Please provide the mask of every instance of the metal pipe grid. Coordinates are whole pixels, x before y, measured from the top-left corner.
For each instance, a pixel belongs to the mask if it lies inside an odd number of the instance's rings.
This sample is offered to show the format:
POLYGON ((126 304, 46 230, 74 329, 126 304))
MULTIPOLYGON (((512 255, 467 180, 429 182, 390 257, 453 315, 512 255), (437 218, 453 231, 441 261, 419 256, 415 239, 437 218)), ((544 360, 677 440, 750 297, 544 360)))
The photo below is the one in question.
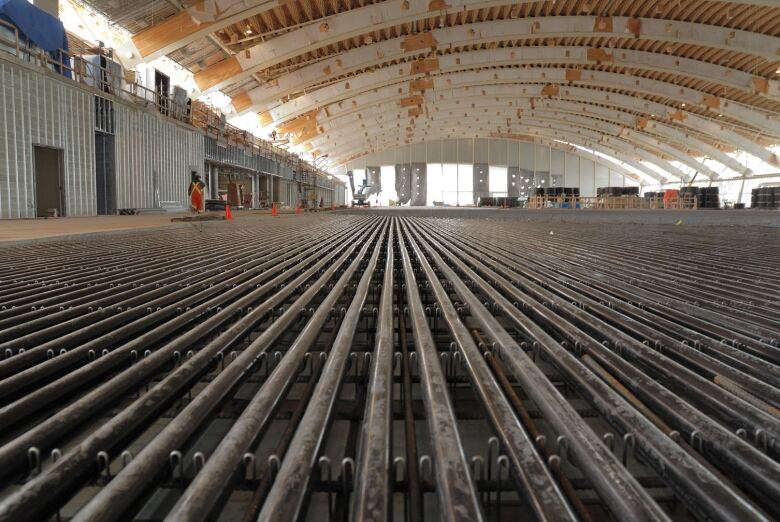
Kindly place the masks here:
POLYGON ((779 517, 780 289, 780 238, 770 230, 540 223, 365 215, 288 216, 23 244, 0 250, 0 520, 329 520, 768 520, 779 517))

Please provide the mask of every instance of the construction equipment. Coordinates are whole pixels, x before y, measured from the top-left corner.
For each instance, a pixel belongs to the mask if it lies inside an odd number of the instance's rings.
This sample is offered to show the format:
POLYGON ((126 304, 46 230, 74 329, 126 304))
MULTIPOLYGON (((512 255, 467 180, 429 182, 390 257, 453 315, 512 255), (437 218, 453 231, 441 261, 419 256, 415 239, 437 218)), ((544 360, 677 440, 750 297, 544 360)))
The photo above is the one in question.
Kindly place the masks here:
POLYGON ((352 193, 352 201, 351 206, 361 206, 370 207, 370 201, 368 201, 369 191, 370 185, 368 184, 368 180, 364 179, 362 183, 358 188, 358 190, 355 189, 354 177, 352 171, 347 171, 347 175, 349 179, 352 193))

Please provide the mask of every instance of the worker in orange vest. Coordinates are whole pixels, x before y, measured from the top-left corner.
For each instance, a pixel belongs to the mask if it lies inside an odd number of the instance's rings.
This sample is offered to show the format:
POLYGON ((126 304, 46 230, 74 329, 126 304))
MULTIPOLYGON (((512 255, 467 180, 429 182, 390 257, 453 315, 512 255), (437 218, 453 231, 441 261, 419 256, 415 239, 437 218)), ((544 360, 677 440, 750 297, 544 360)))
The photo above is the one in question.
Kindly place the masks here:
POLYGON ((195 175, 192 180, 188 191, 191 201, 191 209, 198 213, 203 212, 204 204, 203 189, 205 188, 205 184, 201 180, 199 175, 195 175))

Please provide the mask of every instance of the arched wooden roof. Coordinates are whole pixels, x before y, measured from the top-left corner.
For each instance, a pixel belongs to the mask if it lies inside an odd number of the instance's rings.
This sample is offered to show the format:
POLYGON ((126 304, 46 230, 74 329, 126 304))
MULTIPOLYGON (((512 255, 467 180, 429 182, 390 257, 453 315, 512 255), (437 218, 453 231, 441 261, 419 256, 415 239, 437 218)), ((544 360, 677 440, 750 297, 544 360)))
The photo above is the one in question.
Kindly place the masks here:
MULTIPOLYGON (((718 176, 698 159, 703 155, 747 176, 752 173, 726 154, 734 150, 746 150, 773 165, 779 161, 766 147, 780 142, 780 0, 735 1, 693 0, 519 0, 511 1, 439 0, 201 0, 185 7, 168 0, 180 9, 150 17, 124 15, 139 54, 147 59, 166 54, 192 70, 202 91, 220 89, 231 97, 238 113, 257 112, 263 123, 291 135, 291 141, 339 163, 378 150, 438 137, 483 137, 532 131, 579 145, 614 149, 629 159, 652 162, 676 177, 668 162, 678 161, 713 179, 718 176)), ((90 0, 112 19, 107 0, 90 0)))

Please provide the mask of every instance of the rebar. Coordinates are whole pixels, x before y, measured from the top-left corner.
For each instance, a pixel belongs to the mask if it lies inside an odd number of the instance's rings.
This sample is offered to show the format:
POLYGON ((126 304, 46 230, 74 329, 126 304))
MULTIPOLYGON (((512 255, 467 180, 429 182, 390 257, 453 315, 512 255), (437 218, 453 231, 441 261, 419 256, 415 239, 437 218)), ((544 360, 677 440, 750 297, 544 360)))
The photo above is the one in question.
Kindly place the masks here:
POLYGON ((336 213, 270 216, 0 246, 0 521, 44 520, 53 515, 74 520, 328 520, 557 520, 768 520, 780 517, 780 237, 774 229, 523 222, 496 211, 490 221, 439 211, 438 217, 366 211, 356 215, 336 213))

